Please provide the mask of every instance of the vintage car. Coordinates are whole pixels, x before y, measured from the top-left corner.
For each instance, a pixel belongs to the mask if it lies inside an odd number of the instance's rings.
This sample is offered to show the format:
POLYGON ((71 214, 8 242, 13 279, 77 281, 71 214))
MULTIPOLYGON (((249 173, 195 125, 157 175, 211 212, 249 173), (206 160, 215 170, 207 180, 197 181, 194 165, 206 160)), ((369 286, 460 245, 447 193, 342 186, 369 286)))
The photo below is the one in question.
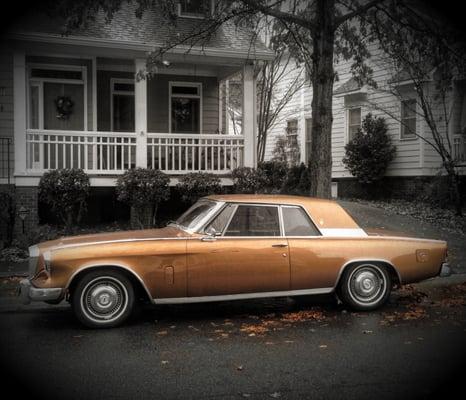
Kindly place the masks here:
POLYGON ((32 301, 45 301, 53 304, 65 299, 70 302, 75 315, 85 326, 100 328, 117 326, 129 317, 138 301, 145 300, 155 305, 334 293, 351 308, 358 310, 371 310, 385 304, 393 287, 441 275, 450 275, 450 269, 446 261, 448 244, 442 241, 369 233, 359 227, 350 215, 336 202, 304 197, 277 195, 220 195, 202 198, 176 221, 161 229, 156 229, 77 236, 41 243, 30 248, 30 275, 20 283, 20 293, 25 303, 32 301))

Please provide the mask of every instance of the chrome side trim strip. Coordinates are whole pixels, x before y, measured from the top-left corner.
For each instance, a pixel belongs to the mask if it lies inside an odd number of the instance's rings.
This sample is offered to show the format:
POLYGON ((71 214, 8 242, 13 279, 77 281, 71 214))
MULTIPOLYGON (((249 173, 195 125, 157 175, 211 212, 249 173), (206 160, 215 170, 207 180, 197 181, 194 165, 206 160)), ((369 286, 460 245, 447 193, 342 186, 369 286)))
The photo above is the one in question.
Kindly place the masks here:
POLYGON ((278 291, 254 293, 247 293, 224 295, 210 296, 190 297, 168 298, 156 298, 152 300, 156 304, 172 304, 195 303, 206 302, 225 301, 273 297, 281 297, 305 295, 327 294, 333 292, 335 288, 318 288, 316 289, 307 289, 287 291, 278 291))

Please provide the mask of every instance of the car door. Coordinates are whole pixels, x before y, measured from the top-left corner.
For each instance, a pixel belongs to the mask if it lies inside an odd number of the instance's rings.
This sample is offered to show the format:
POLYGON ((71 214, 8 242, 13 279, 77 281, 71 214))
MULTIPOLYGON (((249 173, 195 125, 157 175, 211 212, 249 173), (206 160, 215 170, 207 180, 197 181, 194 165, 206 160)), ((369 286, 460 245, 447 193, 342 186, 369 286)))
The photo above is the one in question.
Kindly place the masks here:
POLYGON ((319 289, 327 289, 333 286, 335 281, 335 265, 341 265, 341 257, 337 242, 330 244, 321 234, 305 210, 299 206, 282 206, 283 229, 289 245, 290 259, 290 290, 319 289))
POLYGON ((210 234, 198 239, 188 240, 187 248, 188 284, 188 297, 218 296, 236 294, 257 293, 290 290, 290 271, 288 245, 287 241, 281 234, 279 211, 279 206, 273 205, 251 204, 227 204, 223 209, 206 229, 210 234))

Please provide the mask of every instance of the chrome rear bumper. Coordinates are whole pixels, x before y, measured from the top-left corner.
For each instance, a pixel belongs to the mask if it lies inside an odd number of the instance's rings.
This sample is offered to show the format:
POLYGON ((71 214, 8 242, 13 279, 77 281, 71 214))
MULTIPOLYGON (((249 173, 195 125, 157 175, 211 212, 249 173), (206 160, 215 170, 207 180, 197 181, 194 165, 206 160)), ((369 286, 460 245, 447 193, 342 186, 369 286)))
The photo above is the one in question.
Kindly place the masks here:
POLYGON ((19 284, 19 294, 22 304, 29 304, 33 301, 54 301, 58 300, 62 297, 63 293, 63 288, 38 288, 34 287, 28 279, 22 279, 19 284))
POLYGON ((451 269, 448 263, 444 262, 445 263, 442 263, 439 274, 440 277, 447 277, 451 275, 452 273, 451 269))

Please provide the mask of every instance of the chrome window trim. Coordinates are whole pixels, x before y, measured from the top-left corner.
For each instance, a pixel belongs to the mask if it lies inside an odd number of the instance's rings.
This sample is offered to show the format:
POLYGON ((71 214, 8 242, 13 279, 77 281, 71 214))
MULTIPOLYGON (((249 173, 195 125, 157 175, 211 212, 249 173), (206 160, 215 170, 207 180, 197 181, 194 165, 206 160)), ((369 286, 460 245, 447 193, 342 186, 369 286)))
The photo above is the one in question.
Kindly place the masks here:
POLYGON ((260 203, 242 203, 238 202, 238 203, 229 202, 226 204, 233 204, 236 206, 234 211, 231 216, 222 233, 222 236, 219 236, 219 238, 223 237, 228 238, 265 238, 263 237, 273 238, 284 237, 283 225, 281 219, 280 204, 260 203), (279 222, 280 236, 226 236, 225 234, 233 218, 237 211, 239 206, 249 206, 270 207, 277 208, 277 213, 279 222))

